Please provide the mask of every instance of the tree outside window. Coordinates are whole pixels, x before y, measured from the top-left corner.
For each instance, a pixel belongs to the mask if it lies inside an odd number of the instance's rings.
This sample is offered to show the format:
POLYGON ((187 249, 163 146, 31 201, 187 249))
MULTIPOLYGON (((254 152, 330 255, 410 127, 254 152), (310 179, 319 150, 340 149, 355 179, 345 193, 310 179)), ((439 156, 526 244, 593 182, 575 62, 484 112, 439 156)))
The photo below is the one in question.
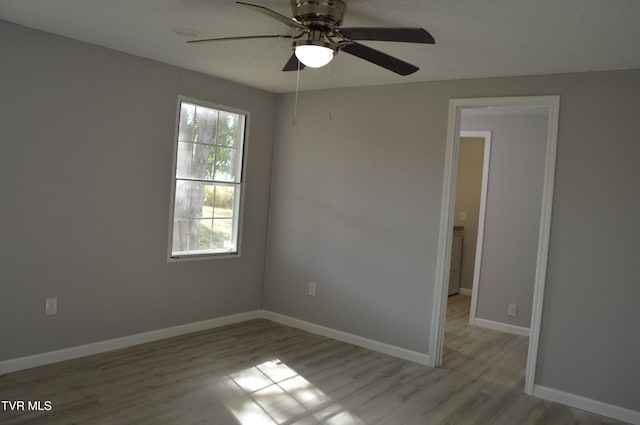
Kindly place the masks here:
POLYGON ((180 257, 238 253, 238 230, 240 197, 242 186, 242 161, 246 115, 214 108, 208 105, 189 100, 180 101, 176 151, 176 160, 170 257, 175 259, 180 257))

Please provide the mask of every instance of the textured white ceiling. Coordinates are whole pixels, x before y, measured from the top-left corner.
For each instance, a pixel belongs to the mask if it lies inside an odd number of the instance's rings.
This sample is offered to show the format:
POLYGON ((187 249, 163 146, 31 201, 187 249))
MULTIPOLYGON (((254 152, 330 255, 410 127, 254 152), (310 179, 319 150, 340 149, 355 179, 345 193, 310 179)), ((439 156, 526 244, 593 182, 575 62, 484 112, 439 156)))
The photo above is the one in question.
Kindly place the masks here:
MULTIPOLYGON (((329 78, 328 67, 316 70, 308 69, 301 72, 301 90, 425 81, 640 68, 640 0, 623 0, 348 0, 348 9, 343 26, 422 26, 436 38, 435 46, 403 43, 362 42, 420 67, 418 73, 403 77, 341 52, 333 61, 329 78)), ((282 67, 291 54, 290 41, 283 39, 236 41, 187 45, 184 38, 175 34, 175 29, 194 29, 203 37, 220 37, 261 34, 289 34, 290 30, 279 22, 235 4, 233 0, 0 0, 0 19, 182 67, 275 92, 295 91, 296 77, 295 72, 281 72, 282 67)), ((249 0, 289 16, 289 0, 249 0)))

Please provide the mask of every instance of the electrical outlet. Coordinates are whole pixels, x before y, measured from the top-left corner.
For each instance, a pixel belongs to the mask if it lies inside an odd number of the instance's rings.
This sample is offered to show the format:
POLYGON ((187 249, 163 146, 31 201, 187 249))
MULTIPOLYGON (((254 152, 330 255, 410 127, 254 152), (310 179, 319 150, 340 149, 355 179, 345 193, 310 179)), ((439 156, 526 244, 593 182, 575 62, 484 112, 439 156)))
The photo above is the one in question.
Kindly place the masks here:
POLYGON ((465 221, 466 219, 467 214, 466 211, 461 211, 460 214, 460 219, 461 221, 465 221))
POLYGON ((316 282, 314 282, 310 281, 309 283, 308 281, 308 295, 313 296, 317 295, 316 294, 316 282))
POLYGON ((508 307, 508 313, 507 311, 508 316, 512 317, 516 317, 517 315, 518 306, 514 304, 509 304, 508 307))
POLYGON ((46 298, 45 301, 45 316, 48 316, 57 314, 57 297, 53 297, 51 298, 46 298))

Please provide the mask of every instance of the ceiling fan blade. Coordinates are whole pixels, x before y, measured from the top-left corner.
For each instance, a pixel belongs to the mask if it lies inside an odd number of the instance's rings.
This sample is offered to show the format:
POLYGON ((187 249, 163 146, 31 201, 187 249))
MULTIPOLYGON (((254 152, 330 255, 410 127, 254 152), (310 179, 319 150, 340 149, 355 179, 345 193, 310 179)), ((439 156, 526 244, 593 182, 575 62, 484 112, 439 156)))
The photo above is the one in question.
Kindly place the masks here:
POLYGON ((285 65, 282 71, 297 71, 299 65, 299 69, 302 70, 305 68, 305 65, 299 61, 295 54, 296 53, 293 53, 285 65))
POLYGON ((307 30, 306 26, 293 19, 272 10, 263 6, 253 4, 239 1, 236 1, 236 3, 250 8, 255 11, 261 13, 270 17, 295 29, 303 31, 307 30))
POLYGON ((278 38, 286 38, 288 39, 293 37, 289 35, 255 35, 253 36, 238 36, 234 37, 214 38, 202 39, 192 40, 188 40, 187 43, 196 43, 218 41, 229 41, 240 40, 255 39, 278 38))
POLYGON ((340 50, 375 64, 403 76, 411 74, 419 70, 419 68, 413 65, 396 58, 374 49, 368 47, 354 42, 346 46, 340 50))
POLYGON ((338 28, 337 31, 346 37, 352 40, 369 40, 384 41, 435 44, 435 40, 430 33, 422 28, 411 28, 407 27, 389 28, 373 28, 355 27, 353 28, 338 28))

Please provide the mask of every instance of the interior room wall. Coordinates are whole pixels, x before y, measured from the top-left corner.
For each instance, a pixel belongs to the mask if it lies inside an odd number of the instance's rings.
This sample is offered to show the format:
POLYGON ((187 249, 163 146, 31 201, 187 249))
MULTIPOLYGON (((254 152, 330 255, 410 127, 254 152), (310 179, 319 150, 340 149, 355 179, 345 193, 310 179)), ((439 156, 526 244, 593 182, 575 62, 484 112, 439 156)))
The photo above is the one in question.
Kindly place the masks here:
POLYGON ((268 309, 337 329, 423 353, 427 352, 432 274, 437 254, 438 227, 425 217, 438 217, 443 164, 439 163, 445 148, 437 139, 446 133, 430 134, 428 123, 446 119, 446 110, 404 108, 422 101, 412 86, 370 89, 336 90, 331 93, 331 103, 327 92, 300 93, 297 124, 292 126, 293 96, 281 96, 278 106, 277 133, 278 146, 274 166, 270 236, 269 264, 264 303, 268 309), (306 295, 309 280, 317 283, 316 297, 306 295), (332 121, 327 121, 330 102, 332 121))
POLYGON ((460 137, 458 156, 458 167, 456 179, 456 194, 454 206, 454 226, 464 226, 462 262, 461 269, 461 289, 472 290, 478 226, 482 181, 485 143, 484 138, 468 137, 460 137))
POLYGON ((264 305, 267 309, 423 353, 428 352, 440 215, 448 103, 453 98, 560 94, 561 102, 556 178, 548 272, 536 384, 639 411, 640 407, 636 386, 640 379, 640 340, 633 338, 640 315, 636 300, 640 298, 635 260, 639 255, 637 213, 640 207, 636 184, 640 179, 640 145, 637 141, 637 100, 640 96, 640 70, 630 71, 434 82, 381 87, 338 89, 300 93, 297 125, 291 125, 294 94, 279 95, 272 187, 270 226, 264 305), (316 297, 306 294, 309 279, 318 282, 316 297), (331 107, 333 120, 326 121, 331 107))
POLYGON ((106 49, 0 22, 1 81, 0 126, 2 130, 0 162, 0 232, 2 242, 0 246, 0 360, 9 359, 261 308, 268 201, 276 99, 273 94, 106 49), (178 94, 250 111, 241 257, 233 259, 167 263, 167 253, 173 148, 178 94), (44 297, 58 297, 58 315, 44 317, 44 297))
POLYGON ((537 254, 548 123, 548 114, 534 115, 516 114, 481 116, 463 114, 461 121, 461 130, 491 131, 492 135, 482 259, 477 305, 477 318, 526 328, 530 326, 537 254), (517 317, 507 315, 508 304, 518 305, 517 317))

